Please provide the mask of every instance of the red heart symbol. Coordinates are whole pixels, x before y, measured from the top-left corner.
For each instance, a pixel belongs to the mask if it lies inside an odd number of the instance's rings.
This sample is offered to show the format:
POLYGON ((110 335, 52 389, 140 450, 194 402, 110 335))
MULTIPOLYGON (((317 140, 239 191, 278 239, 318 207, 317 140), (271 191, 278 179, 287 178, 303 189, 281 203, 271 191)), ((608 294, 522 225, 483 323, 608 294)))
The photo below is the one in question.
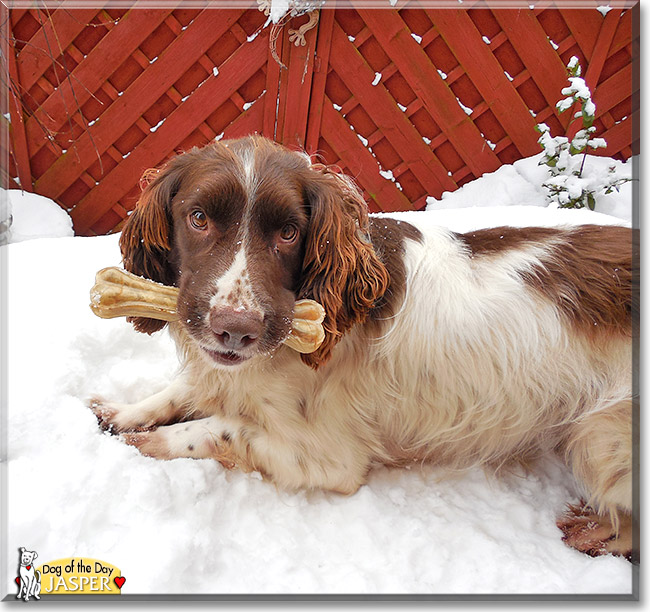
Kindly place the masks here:
POLYGON ((25 569, 30 570, 31 569, 31 565, 29 565, 25 567, 27 568, 25 569))
POLYGON ((20 578, 18 577, 16 577, 15 580, 17 584, 20 584, 20 578))
POLYGON ((121 589, 126 580, 125 577, 119 576, 114 578, 114 581, 119 588, 121 589))

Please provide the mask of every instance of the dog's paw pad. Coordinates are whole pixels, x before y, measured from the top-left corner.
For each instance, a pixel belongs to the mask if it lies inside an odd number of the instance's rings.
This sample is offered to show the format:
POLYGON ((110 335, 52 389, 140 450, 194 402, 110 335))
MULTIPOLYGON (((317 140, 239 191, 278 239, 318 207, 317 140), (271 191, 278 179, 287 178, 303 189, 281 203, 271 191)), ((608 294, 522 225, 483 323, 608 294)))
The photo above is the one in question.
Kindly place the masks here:
POLYGON ((563 533, 563 541, 569 546, 579 551, 594 557, 609 554, 619 555, 631 560, 631 547, 628 543, 629 535, 629 527, 626 520, 621 526, 618 533, 608 517, 599 515, 592 509, 584 503, 577 505, 569 505, 566 513, 558 519, 556 524, 563 533))

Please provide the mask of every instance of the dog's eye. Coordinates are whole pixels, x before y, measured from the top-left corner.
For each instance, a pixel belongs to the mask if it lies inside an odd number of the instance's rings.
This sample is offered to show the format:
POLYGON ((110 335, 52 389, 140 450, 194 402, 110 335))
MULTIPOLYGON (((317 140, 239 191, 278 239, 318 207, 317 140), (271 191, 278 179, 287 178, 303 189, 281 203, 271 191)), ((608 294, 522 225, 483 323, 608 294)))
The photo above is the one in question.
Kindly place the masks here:
POLYGON ((291 223, 288 223, 284 225, 280 231, 280 238, 283 242, 288 243, 294 242, 298 236, 298 230, 297 226, 291 223))
POLYGON ((206 229, 208 222, 206 214, 200 210, 196 210, 191 213, 189 219, 190 223, 195 229, 202 230, 206 229))

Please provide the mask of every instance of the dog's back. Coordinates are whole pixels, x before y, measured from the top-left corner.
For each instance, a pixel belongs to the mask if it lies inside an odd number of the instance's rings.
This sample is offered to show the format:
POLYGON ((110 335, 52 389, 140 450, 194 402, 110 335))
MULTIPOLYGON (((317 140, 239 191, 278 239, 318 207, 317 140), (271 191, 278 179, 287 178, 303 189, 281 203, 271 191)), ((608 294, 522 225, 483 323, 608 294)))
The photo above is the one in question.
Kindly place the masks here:
POLYGON ((443 229, 423 231, 421 240, 407 242, 404 255, 407 294, 399 310, 385 322, 375 346, 369 351, 369 364, 359 370, 359 382, 373 394, 382 388, 387 392, 375 415, 391 445, 389 451, 399 460, 430 458, 459 465, 475 462, 497 463, 555 447, 566 436, 567 424, 581 416, 631 398, 631 230, 619 227, 586 226, 569 229, 537 228, 497 228, 459 236, 443 229), (394 403, 393 395, 400 403, 400 409, 382 409, 394 403))

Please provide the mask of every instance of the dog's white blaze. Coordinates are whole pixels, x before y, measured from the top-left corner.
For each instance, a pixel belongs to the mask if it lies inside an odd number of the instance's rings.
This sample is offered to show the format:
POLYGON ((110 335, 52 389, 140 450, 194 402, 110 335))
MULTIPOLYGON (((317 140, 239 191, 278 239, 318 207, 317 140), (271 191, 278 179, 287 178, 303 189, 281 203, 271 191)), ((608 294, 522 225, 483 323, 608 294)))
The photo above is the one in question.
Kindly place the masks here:
POLYGON ((210 308, 228 306, 238 311, 250 310, 262 312, 262 308, 255 296, 248 269, 247 252, 249 243, 251 212, 257 185, 255 173, 255 152, 252 148, 243 152, 240 157, 243 171, 241 182, 248 195, 247 202, 243 212, 237 237, 237 246, 239 247, 231 264, 227 271, 215 281, 215 292, 210 301, 210 308))
POLYGON ((248 271, 248 268, 245 245, 243 241, 235 256, 231 265, 227 271, 219 278, 215 282, 215 291, 210 301, 210 308, 229 306, 238 311, 249 310, 261 310, 255 296, 248 271))
POLYGON ((242 154, 241 158, 244 174, 243 179, 243 183, 249 197, 248 201, 247 212, 249 212, 251 203, 254 196, 257 184, 256 176, 254 171, 255 165, 255 153, 254 149, 248 149, 242 154))

